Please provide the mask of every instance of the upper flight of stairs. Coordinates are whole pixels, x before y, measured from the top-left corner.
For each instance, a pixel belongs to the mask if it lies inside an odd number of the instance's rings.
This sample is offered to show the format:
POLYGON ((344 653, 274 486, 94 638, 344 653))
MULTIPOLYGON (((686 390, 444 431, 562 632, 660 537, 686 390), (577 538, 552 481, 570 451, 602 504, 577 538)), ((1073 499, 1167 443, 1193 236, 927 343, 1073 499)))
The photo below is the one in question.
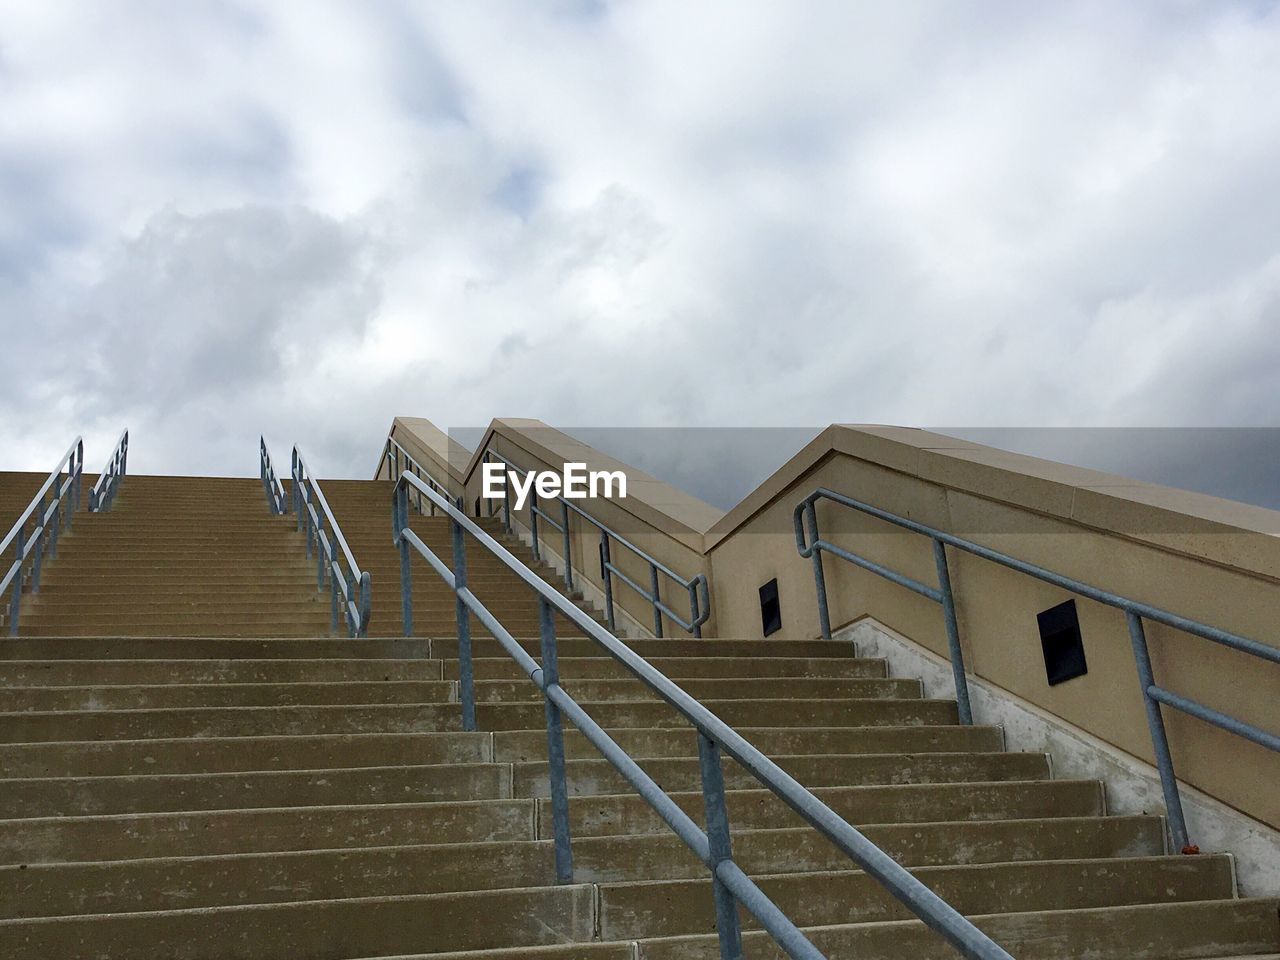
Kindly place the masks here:
POLYGON ((40 593, 26 600, 19 629, 24 636, 318 636, 329 632, 329 606, 325 596, 317 593, 315 567, 306 561, 302 536, 295 532, 293 519, 270 516, 260 482, 250 479, 131 476, 123 483, 111 512, 78 514, 72 533, 61 541, 58 560, 46 566, 40 593))
MULTIPOLYGON (((358 559, 375 573, 374 639, 329 638, 327 609, 290 518, 269 518, 256 480, 256 510, 234 481, 172 481, 130 476, 112 513, 80 525, 48 572, 79 569, 29 606, 49 617, 72 608, 63 637, 27 633, 0 646, 0 954, 8 958, 238 958, 332 960, 384 957, 675 960, 718 957, 707 871, 576 732, 566 732, 576 883, 555 884, 543 709, 536 690, 490 637, 475 640, 479 733, 461 732, 452 599, 420 560, 414 566, 419 621, 432 637, 399 638, 398 568, 390 540, 388 484, 324 484, 358 559), (129 578, 159 612, 184 602, 179 631, 103 618, 87 591, 88 575, 129 578), (192 599, 202 557, 217 544, 243 553, 218 573, 242 602, 234 612, 192 599), (200 533, 166 549, 166 563, 143 562, 173 528, 141 523, 164 493, 175 524, 200 533), (249 582, 263 571, 297 562, 296 583, 254 593, 249 582), (317 606, 308 637, 290 635, 296 594, 317 606), (280 560, 263 545, 277 542, 293 552, 280 560), (263 629, 249 633, 246 604, 263 629)), ((738 730, 1023 960, 1153 960, 1280 956, 1280 920, 1275 899, 1236 899, 1230 857, 1166 855, 1159 817, 1108 815, 1100 782, 1054 779, 1044 755, 1005 753, 998 728, 958 726, 953 702, 922 699, 918 681, 887 678, 885 665, 838 641, 634 640, 631 646, 738 730)), ((957 955, 732 762, 725 762, 735 857, 831 957, 939 960, 957 955)), ((696 820, 702 817, 695 738, 689 727, 587 639, 564 633, 559 652, 565 686, 696 820)), ((483 564, 471 546, 476 593, 532 636, 529 592, 483 564)), ((746 957, 780 956, 752 924, 747 924, 746 957)), ((442 523, 422 518, 422 528, 448 558, 442 523)))

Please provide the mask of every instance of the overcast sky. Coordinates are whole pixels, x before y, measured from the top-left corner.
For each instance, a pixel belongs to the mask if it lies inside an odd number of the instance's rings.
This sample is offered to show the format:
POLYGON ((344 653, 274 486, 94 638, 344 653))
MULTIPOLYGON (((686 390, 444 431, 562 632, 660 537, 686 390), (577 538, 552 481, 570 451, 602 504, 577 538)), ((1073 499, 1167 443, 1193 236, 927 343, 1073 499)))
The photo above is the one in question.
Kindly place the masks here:
POLYGON ((834 421, 1011 426, 1275 426, 1280 370, 1280 11, 1269 2, 707 2, 231 2, 0 0, 0 467, 47 469, 75 432, 84 433, 93 470, 127 424, 134 471, 254 474, 260 430, 283 460, 297 441, 321 474, 368 476, 393 415, 425 416, 444 427, 485 425, 492 416, 532 416, 563 426, 818 426, 834 421))

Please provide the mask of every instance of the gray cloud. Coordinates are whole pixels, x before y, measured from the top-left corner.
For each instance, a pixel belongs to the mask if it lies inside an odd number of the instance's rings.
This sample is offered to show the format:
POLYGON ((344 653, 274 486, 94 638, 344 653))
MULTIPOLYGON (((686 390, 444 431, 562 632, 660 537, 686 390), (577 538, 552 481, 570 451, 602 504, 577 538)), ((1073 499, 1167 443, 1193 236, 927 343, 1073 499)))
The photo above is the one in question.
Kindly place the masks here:
MULTIPOLYGON (((84 430, 93 460, 128 422, 136 470, 252 472, 259 430, 283 453, 296 440, 323 474, 366 476, 393 414, 423 415, 447 427, 514 415, 589 426, 785 426, 845 421, 1023 426, 1265 426, 1280 388, 1280 194, 1273 188, 1280 143, 1280 13, 1256 2, 1079 4, 614 3, 431 5, 407 2, 193 5, 156 17, 153 4, 121 2, 100 15, 73 3, 0 3, 0 439, 12 466, 38 467, 84 430)), ((767 468, 744 452, 743 475, 767 468)))

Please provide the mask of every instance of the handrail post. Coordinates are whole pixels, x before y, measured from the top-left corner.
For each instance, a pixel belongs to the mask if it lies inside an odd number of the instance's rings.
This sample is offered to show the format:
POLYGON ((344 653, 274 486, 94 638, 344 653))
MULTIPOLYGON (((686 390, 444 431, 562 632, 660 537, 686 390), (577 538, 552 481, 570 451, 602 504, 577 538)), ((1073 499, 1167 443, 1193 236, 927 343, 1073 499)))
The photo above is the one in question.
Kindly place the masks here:
MULTIPOLYGON (((291 467, 291 474, 293 479, 291 492, 294 511, 296 518, 296 529, 300 531, 303 529, 303 521, 301 505, 301 497, 297 448, 295 447, 291 455, 292 462, 291 467)), ((308 549, 308 558, 310 553, 308 549)))
POLYGON ((657 565, 650 561, 650 585, 652 597, 654 622, 654 634, 656 638, 663 638, 662 612, 660 606, 660 588, 657 565))
POLYGON ((732 892, 722 883, 717 872, 721 863, 732 860, 730 829, 726 804, 722 761, 718 745, 699 730, 697 735, 702 789, 710 854, 718 938, 721 960, 741 960, 743 952, 738 908, 732 892))
POLYGON ((504 506, 504 530, 506 534, 510 535, 513 531, 511 515, 510 488, 510 484, 504 482, 503 486, 504 506))
POLYGON ((600 546, 601 562, 601 575, 605 600, 606 616, 606 622, 611 633, 616 633, 615 613, 613 596, 611 562, 609 539, 608 533, 601 529, 601 542, 600 546))
POLYGON ((36 516, 37 525, 35 533, 36 539, 34 546, 34 557, 32 570, 31 593, 35 594, 39 592, 45 536, 44 522, 45 506, 43 493, 39 500, 36 516))
POLYGON ((691 622, 693 625, 692 634, 695 639, 701 638, 701 626, 698 622, 699 616, 699 612, 697 590, 697 582, 695 581, 690 583, 687 589, 688 593, 691 618, 691 622))
POLYGON ((16 637, 18 633, 21 597, 24 577, 23 569, 26 540, 25 526, 21 526, 18 530, 15 542, 15 562, 17 566, 17 571, 13 581, 10 608, 10 615, 9 630, 10 636, 16 637))
POLYGON ((809 533, 811 561, 813 568, 821 633, 822 639, 830 640, 832 636, 828 599, 821 555, 822 551, 818 545, 819 539, 815 504, 811 500, 804 512, 804 521, 809 533))
POLYGON ((532 549, 535 559, 541 560, 540 545, 538 530, 538 496, 536 491, 531 485, 530 490, 531 502, 529 511, 532 549))
POLYGON ((459 689, 462 708, 463 730, 468 731, 476 730, 471 634, 470 629, 470 610, 460 595, 460 591, 467 587, 468 579, 464 535, 464 530, 456 518, 450 516, 452 536, 453 570, 455 581, 455 597, 459 666, 459 689))
POLYGON ((951 660, 959 720, 961 725, 969 725, 973 723, 972 711, 961 643, 945 547, 942 541, 935 538, 932 542, 951 660))
POLYGON ((402 599, 402 615, 404 636, 411 637, 413 632, 413 608, 412 575, 408 540, 404 537, 404 532, 408 525, 408 491, 405 485, 397 481, 393 510, 393 521, 400 554, 401 587, 402 599))
POLYGON ((558 660, 553 609, 545 597, 538 597, 542 675, 548 753, 556 870, 557 881, 563 884, 572 883, 574 878, 568 806, 568 793, 561 711, 551 698, 551 688, 559 686, 558 660))
POLYGON ((1155 684, 1149 650, 1141 617, 1133 611, 1125 612, 1157 767, 1159 772, 1174 849, 1184 852, 1192 852, 1160 704, 1150 696, 1150 690, 1155 684))
POLYGON ((567 501, 562 501, 563 549, 563 557, 565 565, 564 581, 568 590, 572 591, 574 587, 572 571, 571 546, 571 538, 569 522, 569 511, 567 501))

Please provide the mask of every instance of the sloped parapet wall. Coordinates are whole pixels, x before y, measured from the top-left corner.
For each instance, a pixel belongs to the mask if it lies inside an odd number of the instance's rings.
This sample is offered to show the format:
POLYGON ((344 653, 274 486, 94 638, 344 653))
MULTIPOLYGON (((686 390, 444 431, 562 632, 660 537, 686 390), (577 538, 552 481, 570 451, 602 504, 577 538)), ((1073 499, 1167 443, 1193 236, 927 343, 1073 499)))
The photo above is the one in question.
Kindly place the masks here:
MULTIPOLYGON (((812 565, 796 553, 792 509, 818 487, 825 487, 1091 584, 1266 643, 1274 643, 1280 610, 1280 513, 1032 458, 904 427, 831 426, 709 530, 706 539, 720 636, 760 636, 759 586, 777 577, 783 637, 800 639, 820 633, 812 565)), ((1081 598, 1076 601, 1088 667, 1086 675, 1050 687, 1037 628, 1037 614, 1072 597, 1067 592, 980 558, 951 551, 950 566, 967 666, 979 678, 1148 763, 1154 759, 1130 639, 1122 612, 1081 598)), ((1267 730, 1277 729, 1280 667, 1150 622, 1147 630, 1157 683, 1267 730)), ((1168 708, 1165 712, 1175 766, 1180 779, 1272 828, 1280 828, 1280 755, 1168 708)), ((939 605, 846 562, 827 557, 825 567, 832 623, 838 628, 869 616, 941 655, 948 649, 939 605)), ((830 503, 817 507, 823 538, 929 584, 936 578, 930 540, 830 503)))

